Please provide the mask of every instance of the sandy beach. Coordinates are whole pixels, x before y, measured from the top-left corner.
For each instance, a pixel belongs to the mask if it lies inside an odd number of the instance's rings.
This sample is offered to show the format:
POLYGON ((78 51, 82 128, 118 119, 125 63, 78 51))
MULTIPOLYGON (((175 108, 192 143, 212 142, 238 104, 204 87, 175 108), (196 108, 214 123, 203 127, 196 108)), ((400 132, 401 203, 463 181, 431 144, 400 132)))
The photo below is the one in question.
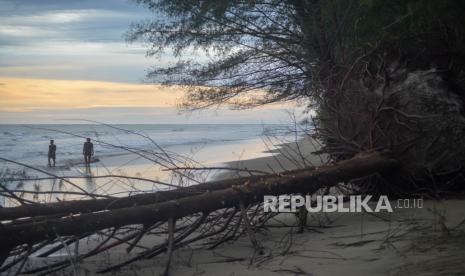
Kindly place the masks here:
MULTIPOLYGON (((313 154, 320 149, 320 142, 305 137, 297 142, 289 142, 276 145, 273 149, 269 149, 266 151, 269 155, 250 159, 231 161, 225 163, 225 165, 234 169, 247 170, 254 170, 269 173, 279 173, 284 171, 300 169, 318 166, 327 162, 327 156, 322 154, 313 154)), ((217 175, 217 179, 225 179, 250 175, 247 171, 228 171, 217 175)))
MULTIPOLYGON (((391 213, 320 213, 308 215, 308 224, 303 233, 297 233, 297 220, 295 214, 280 214, 269 220, 265 226, 257 231, 256 237, 262 249, 262 254, 255 254, 248 235, 242 236, 236 240, 225 243, 213 249, 206 249, 205 241, 191 244, 175 251, 171 268, 171 275, 355 275, 461 275, 465 268, 465 222, 464 200, 447 200, 443 201, 425 200, 423 208, 397 208, 391 213)), ((274 172, 321 164, 325 157, 311 154, 318 148, 315 141, 305 140, 298 144, 293 143, 285 144, 257 158, 224 163, 218 162, 213 165, 220 166, 226 165, 232 168, 274 172)), ((110 252, 75 263, 66 270, 57 274, 92 275, 99 269, 135 256, 137 249, 130 253, 126 252, 127 245, 115 247, 110 252)), ((112 275, 159 275, 164 271, 167 257, 164 253, 154 258, 136 262, 112 273, 112 275)), ((141 247, 149 247, 158 242, 166 240, 166 233, 142 238, 140 242, 141 247)), ((31 257, 31 264, 52 263, 69 257, 55 256, 44 258, 31 257)), ((144 174, 143 167, 147 165, 143 160, 124 167, 124 171, 144 174)), ((214 176, 222 179, 240 176, 244 172, 228 171, 214 176)), ((117 160, 102 160, 110 170, 115 170, 118 166, 109 164, 117 160)), ((208 149, 206 155, 217 153, 221 146, 208 149)), ((90 238, 88 244, 80 243, 80 249, 96 243, 90 238)))
POLYGON ((340 276, 378 275, 465 276, 465 19, 465 1, 320 1, 316 0, 248 1, 85 0, 81 1, 37 0, 0 0, 0 276, 33 275, 88 276, 93 275, 228 276, 271 275, 340 276))
MULTIPOLYGON (((297 234, 295 226, 296 220, 294 215, 290 214, 279 215, 269 222, 266 229, 258 232, 257 237, 264 250, 264 255, 255 256, 249 239, 245 236, 236 241, 225 244, 213 250, 200 249, 188 247, 175 251, 171 275, 358 275, 461 275, 465 268, 464 227, 465 210, 462 208, 464 200, 451 200, 442 202, 426 201, 423 209, 409 210, 396 210, 393 214, 379 217, 368 214, 338 214, 313 216, 309 220, 309 226, 304 233, 297 234)), ((159 275, 165 268, 166 257, 162 255, 154 259, 137 262, 112 275, 159 275)), ((77 265, 78 275, 91 275, 92 269, 99 268, 104 263, 127 258, 125 253, 115 251, 103 259, 89 260, 77 265)))

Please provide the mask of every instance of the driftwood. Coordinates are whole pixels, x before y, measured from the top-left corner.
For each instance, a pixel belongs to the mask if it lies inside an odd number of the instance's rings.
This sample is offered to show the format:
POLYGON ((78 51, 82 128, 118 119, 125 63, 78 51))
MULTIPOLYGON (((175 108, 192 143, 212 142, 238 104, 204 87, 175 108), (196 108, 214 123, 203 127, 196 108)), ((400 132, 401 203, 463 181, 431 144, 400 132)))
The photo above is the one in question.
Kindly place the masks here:
MULTIPOLYGON (((0 246, 3 256, 7 256, 9 251, 20 245, 31 245, 41 242, 53 240, 57 237, 77 236, 105 229, 137 224, 152 225, 157 222, 166 221, 171 218, 176 219, 198 213, 207 213, 226 208, 237 207, 241 202, 246 206, 260 202, 264 195, 276 195, 298 193, 313 193, 322 188, 334 185, 340 182, 370 175, 391 169, 397 165, 396 161, 375 152, 311 170, 302 170, 288 173, 284 175, 276 175, 269 177, 251 177, 245 182, 235 182, 243 185, 238 185, 187 196, 162 202, 122 208, 111 210, 100 212, 82 214, 50 219, 46 218, 37 221, 22 223, 13 222, 3 224, 0 229, 0 237, 9 237, 0 239, 0 246)), ((130 202, 133 199, 123 198, 118 202, 130 202)), ((94 200, 95 207, 100 204, 100 200, 94 200)), ((63 210, 55 213, 67 213, 63 210)), ((204 184, 208 188, 208 183, 204 184)))

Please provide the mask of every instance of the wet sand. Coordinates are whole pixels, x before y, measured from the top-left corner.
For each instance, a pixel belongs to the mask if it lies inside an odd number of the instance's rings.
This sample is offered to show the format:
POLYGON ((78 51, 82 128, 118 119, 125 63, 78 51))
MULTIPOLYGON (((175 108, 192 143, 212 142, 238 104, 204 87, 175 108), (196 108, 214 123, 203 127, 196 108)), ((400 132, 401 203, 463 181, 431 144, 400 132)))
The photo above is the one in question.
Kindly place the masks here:
MULTIPOLYGON (((124 196, 130 193, 152 192, 163 189, 171 189, 173 185, 190 185, 184 181, 182 183, 166 168, 175 166, 167 161, 163 153, 158 153, 166 167, 156 163, 157 155, 143 153, 148 159, 134 153, 119 154, 103 156, 96 152, 95 158, 99 162, 94 162, 87 168, 81 159, 61 161, 58 155, 56 167, 48 167, 45 159, 43 164, 30 164, 47 173, 26 169, 26 178, 37 178, 50 177, 54 175, 61 177, 74 177, 69 179, 75 186, 56 179, 47 179, 39 181, 23 181, 18 189, 17 183, 11 184, 9 188, 40 192, 40 194, 29 194, 26 198, 44 202, 63 200, 79 199, 83 196, 70 194, 60 194, 61 191, 70 192, 76 192, 80 190, 74 186, 79 187, 90 193, 120 196, 124 196), (157 184, 149 181, 128 180, 121 178, 97 178, 109 175, 136 177, 167 183, 168 185, 157 184), (46 191, 55 191, 53 196, 45 194, 46 191)), ((274 155, 270 152, 266 152, 268 148, 260 138, 239 141, 177 146, 164 148, 172 156, 178 155, 174 161, 177 166, 196 167, 227 167, 227 162, 274 155)), ((217 175, 225 171, 204 170, 206 171, 193 171, 200 182, 215 179, 217 175)), ((8 167, 12 171, 23 171, 22 167, 13 165, 8 167)), ((11 206, 18 203, 7 199, 3 206, 11 206)), ((25 176, 16 175, 20 178, 25 176)))
MULTIPOLYGON (((199 243, 175 251, 170 275, 343 275, 462 275, 465 270, 465 200, 451 200, 439 201, 425 200, 423 209, 395 209, 393 213, 370 214, 366 213, 320 213, 308 215, 308 228, 299 235, 296 230, 297 219, 294 214, 280 214, 267 223, 267 228, 256 234, 257 239, 264 250, 262 255, 254 255, 254 250, 248 237, 244 236, 233 242, 228 242, 212 250, 202 249, 199 243)), ((319 148, 314 141, 304 141, 299 145, 292 143, 283 145, 266 156, 231 162, 217 162, 212 164, 226 165, 233 168, 275 172, 325 163, 325 157, 311 154, 319 148)), ((120 246, 105 254, 75 264, 64 272, 79 275, 93 275, 97 269, 125 260, 135 255, 137 250, 127 255, 125 250, 127 246, 120 246)), ((111 275, 160 275, 165 269, 166 255, 162 254, 155 258, 134 263, 115 272, 111 275)), ((142 160, 123 167, 125 172, 140 173, 145 176, 150 169, 142 160)), ((167 237, 162 234, 144 238, 139 244, 149 247, 158 241, 164 241, 167 237)), ((110 171, 117 171, 119 164, 123 159, 103 160, 110 171)), ((240 176, 244 172, 232 171, 218 173, 215 178, 228 178, 240 176)), ((209 150, 209 154, 216 155, 222 151, 218 148, 209 150)), ((50 262, 66 258, 60 256, 45 259, 50 262)), ((44 259, 32 258, 31 263, 42 263, 44 259)))

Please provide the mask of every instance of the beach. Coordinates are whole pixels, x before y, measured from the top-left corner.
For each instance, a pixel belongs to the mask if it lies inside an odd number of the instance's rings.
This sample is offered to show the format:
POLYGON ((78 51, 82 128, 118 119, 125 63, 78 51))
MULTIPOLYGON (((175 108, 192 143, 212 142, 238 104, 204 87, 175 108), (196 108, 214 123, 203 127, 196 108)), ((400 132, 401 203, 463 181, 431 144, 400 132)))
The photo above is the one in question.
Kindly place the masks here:
MULTIPOLYGON (((246 160, 274 155, 270 150, 274 150, 280 139, 286 137, 286 128, 282 125, 210 125, 206 124, 198 125, 92 125, 0 125, 0 147, 1 157, 32 167, 32 168, 9 162, 0 163, 4 178, 9 177, 39 179, 10 183, 10 187, 27 191, 38 192, 55 191, 54 197, 44 194, 26 194, 24 197, 44 202, 60 200, 80 199, 82 195, 65 194, 61 195, 57 192, 79 192, 78 186, 90 193, 118 196, 144 192, 151 192, 179 185, 189 185, 198 181, 205 181, 217 178, 225 170, 191 170, 192 178, 180 180, 177 176, 186 174, 185 170, 176 171, 171 169, 179 167, 197 168, 218 167, 228 168, 227 162, 246 160), (82 154, 82 146, 87 136, 93 140, 95 150, 94 161, 89 167, 85 166, 82 154), (54 139, 57 146, 56 167, 47 166, 47 147, 50 139, 54 139), (151 181, 129 181, 122 179, 107 179, 107 175, 113 175, 143 178, 151 181), (60 181, 55 177, 74 177, 70 180, 74 185, 60 181)), ((9 206, 7 201, 5 206, 9 206)))
MULTIPOLYGON (((250 238, 246 235, 207 250, 209 240, 191 244, 175 251, 173 257, 171 267, 171 275, 316 275, 320 276, 341 275, 459 275, 465 270, 464 200, 424 200, 422 208, 397 208, 391 213, 317 213, 308 215, 307 226, 303 233, 297 233, 297 219, 294 214, 282 213, 270 219, 263 228, 257 230, 255 236, 262 250, 262 254, 258 254, 254 251, 250 238)), ((278 164, 292 168, 294 162, 301 154, 293 155, 289 154, 289 147, 296 148, 296 144, 290 143, 277 148, 275 155, 225 163, 232 168, 279 171, 281 166, 271 167, 278 164), (284 156, 280 153, 285 147, 288 156, 284 156)), ((137 250, 128 254, 126 250, 127 246, 113 248, 109 253, 91 258, 76 263, 66 271, 72 271, 77 275, 90 275, 108 265, 120 262, 137 255, 137 250)), ((166 268, 167 254, 162 254, 154 258, 139 261, 112 272, 112 275, 161 275, 166 268)), ((166 240, 166 234, 148 236, 139 242, 143 247, 166 240)), ((237 171, 219 173, 218 178, 235 177, 239 176, 237 171)), ((321 156, 313 156, 307 149, 303 154, 308 154, 307 159, 316 163, 321 156)), ((49 264, 67 257, 53 256, 46 259, 49 264)), ((32 258, 32 262, 42 263, 44 259, 32 258)), ((299 145, 308 145, 309 141, 303 141, 299 145)), ((392 200, 391 205, 396 206, 396 202, 392 200)))
MULTIPOLYGON (((465 209, 463 200, 424 200, 423 208, 400 208, 391 213, 323 213, 309 214, 306 227, 302 233, 297 233, 297 219, 294 214, 284 213, 271 218, 263 228, 257 229, 255 236, 262 250, 261 255, 254 251, 250 238, 246 234, 208 250, 210 240, 196 242, 174 251, 171 267, 171 275, 404 275, 408 274, 423 275, 459 275, 465 268, 464 227, 465 209)), ((191 153, 189 157, 206 167, 221 168, 213 171, 208 169, 200 172, 206 180, 228 179, 252 174, 278 173, 288 170, 308 168, 321 165, 327 162, 327 156, 315 154, 319 148, 319 142, 305 137, 297 142, 289 141, 273 145, 265 143, 263 138, 253 137, 249 139, 214 143, 168 147, 170 152, 191 153)), ((48 169, 53 173, 84 174, 84 178, 76 179, 76 183, 88 191, 120 195, 132 189, 134 193, 172 188, 151 183, 129 182, 115 182, 108 184, 107 180, 91 178, 98 175, 113 174, 165 180, 171 172, 134 153, 120 153, 100 157, 98 162, 92 164, 90 170, 81 165, 60 170, 48 169)), ((57 274, 94 275, 95 271, 135 256, 140 250, 166 240, 166 233, 145 236, 139 243, 142 248, 136 248, 130 253, 126 253, 127 245, 120 245, 103 254, 75 262, 66 270, 57 274)), ((166 267, 167 254, 161 254, 154 258, 140 260, 111 273, 113 275, 160 275, 166 267)), ((26 269, 31 265, 50 264, 70 257, 66 255, 76 249, 72 245, 46 258, 38 258, 36 254, 29 258, 26 269)), ((91 237, 79 243, 79 249, 84 251, 96 245, 103 238, 91 237)))
POLYGON ((0 276, 21 275, 209 276, 266 275, 344 276, 465 275, 465 27, 465 1, 236 1, 94 0, 90 1, 26 0, 0 0, 0 255, 0 276))
MULTIPOLYGON (((309 225, 304 233, 296 234, 296 220, 293 214, 283 214, 271 219, 266 228, 259 232, 256 236, 264 251, 263 255, 255 255, 250 240, 245 236, 211 250, 199 249, 194 245, 175 251, 171 271, 172 275, 311 275, 319 276, 344 275, 461 275, 465 267, 463 225, 465 214, 462 200, 426 201, 423 209, 397 210, 392 214, 379 217, 369 214, 341 214, 317 215, 309 218, 309 225), (443 213, 445 226, 451 230, 447 232, 441 227, 443 219, 438 215, 443 213), (462 229, 453 229, 461 224, 462 229)), ((165 268, 166 256, 161 255, 156 258, 136 262, 111 275, 160 275, 165 268)), ((91 271, 109 263, 126 259, 128 255, 122 250, 113 252, 108 256, 86 261, 76 266, 79 275, 92 275, 91 271)))

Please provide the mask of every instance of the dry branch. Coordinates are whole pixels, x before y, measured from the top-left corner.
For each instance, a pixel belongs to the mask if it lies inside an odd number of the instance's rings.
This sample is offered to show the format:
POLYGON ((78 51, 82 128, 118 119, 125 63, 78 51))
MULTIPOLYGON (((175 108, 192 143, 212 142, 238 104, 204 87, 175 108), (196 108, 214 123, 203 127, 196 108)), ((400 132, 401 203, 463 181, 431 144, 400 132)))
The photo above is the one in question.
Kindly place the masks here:
POLYGON ((241 201, 246 205, 254 204, 262 200, 264 195, 276 195, 298 193, 313 193, 321 188, 331 186, 343 181, 348 181, 353 179, 392 169, 398 162, 375 152, 313 170, 301 170, 283 175, 276 175, 272 177, 251 177, 245 184, 217 190, 206 192, 160 203, 129 207, 107 211, 53 219, 47 219, 35 222, 18 224, 12 223, 3 225, 0 229, 0 235, 9 239, 1 239, 0 246, 2 250, 8 251, 19 245, 35 243, 60 237, 79 235, 104 229, 136 224, 148 224, 167 220, 171 217, 179 218, 198 213, 207 213, 225 208, 236 207, 241 201))
POLYGON ((185 187, 180 187, 174 190, 159 191, 151 193, 147 193, 118 198, 98 199, 76 200, 57 202, 38 204, 30 204, 7 208, 0 208, 0 221, 7 220, 12 220, 20 218, 41 216, 45 216, 61 214, 75 214, 117 209, 158 203, 181 198, 198 194, 208 191, 218 190, 228 188, 234 185, 240 185, 248 181, 254 181, 258 179, 264 179, 268 177, 276 177, 276 175, 271 176, 255 176, 209 182, 185 187))

